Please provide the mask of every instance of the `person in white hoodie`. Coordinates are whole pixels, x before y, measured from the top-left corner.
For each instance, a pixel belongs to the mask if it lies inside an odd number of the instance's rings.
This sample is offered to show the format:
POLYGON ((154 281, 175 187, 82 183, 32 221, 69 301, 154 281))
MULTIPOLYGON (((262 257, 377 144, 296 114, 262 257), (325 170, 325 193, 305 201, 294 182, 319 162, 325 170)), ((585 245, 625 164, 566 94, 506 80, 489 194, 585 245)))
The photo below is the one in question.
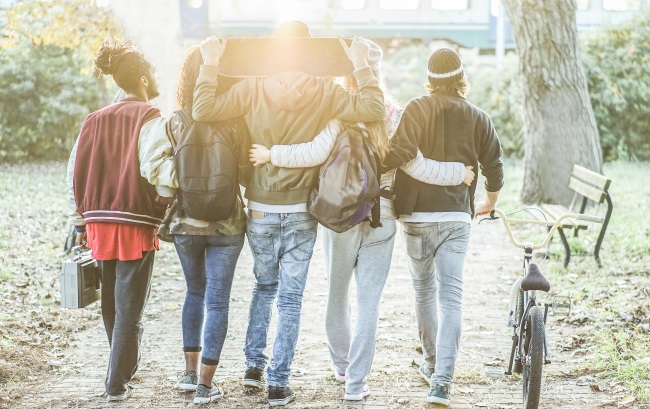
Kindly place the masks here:
MULTIPOLYGON (((326 319, 326 329, 332 369, 336 380, 345 383, 345 400, 361 400, 371 392, 366 379, 370 372, 375 350, 380 299, 390 269, 396 226, 392 201, 381 197, 381 228, 372 228, 367 220, 343 233, 337 233, 324 227, 323 236, 329 285, 326 319), (350 301, 350 285, 353 275, 357 286, 357 312, 356 327, 352 329, 350 301)), ((278 167, 315 167, 326 161, 345 123, 335 118, 311 142, 289 145, 274 145, 269 149, 262 145, 254 144, 250 152, 251 161, 257 166, 269 162, 278 167)), ((456 162, 441 162, 425 159, 421 154, 401 168, 408 174, 423 183, 442 185, 470 184, 475 176, 472 167, 456 162)), ((386 106, 387 115, 383 121, 359 124, 369 131, 371 142, 382 158, 387 152, 390 138, 395 132, 403 110, 388 100, 386 106)), ((383 53, 378 45, 366 40, 369 47, 368 63, 375 77, 379 78, 380 61, 383 53)), ((358 84, 353 76, 348 76, 345 85, 351 91, 358 92, 358 84)), ((394 171, 382 176, 382 187, 391 187, 394 171)))

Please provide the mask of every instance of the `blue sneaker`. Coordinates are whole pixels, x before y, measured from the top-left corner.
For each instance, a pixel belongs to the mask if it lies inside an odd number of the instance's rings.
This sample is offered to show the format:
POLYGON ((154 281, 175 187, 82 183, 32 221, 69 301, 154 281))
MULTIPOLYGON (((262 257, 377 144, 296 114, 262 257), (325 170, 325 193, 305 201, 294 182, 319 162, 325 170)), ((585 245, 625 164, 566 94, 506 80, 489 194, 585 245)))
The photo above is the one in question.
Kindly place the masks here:
POLYGON ((424 361, 423 361, 420 366, 418 370, 418 372, 423 379, 430 385, 431 383, 431 378, 433 374, 433 371, 429 369, 428 364, 424 361))
POLYGON ((429 390, 427 398, 427 402, 434 403, 445 406, 449 406, 451 402, 450 391, 450 385, 433 384, 429 390))

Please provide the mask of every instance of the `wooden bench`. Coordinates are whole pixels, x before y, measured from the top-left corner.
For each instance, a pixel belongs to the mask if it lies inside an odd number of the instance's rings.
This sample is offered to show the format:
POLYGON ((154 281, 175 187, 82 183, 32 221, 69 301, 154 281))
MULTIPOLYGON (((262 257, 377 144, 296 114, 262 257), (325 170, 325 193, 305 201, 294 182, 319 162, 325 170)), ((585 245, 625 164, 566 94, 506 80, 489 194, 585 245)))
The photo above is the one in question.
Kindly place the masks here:
MULTIPOLYGON (((558 216, 564 213, 571 212, 580 213, 584 214, 590 201, 599 208, 602 203, 606 202, 607 209, 605 214, 604 221, 600 227, 597 240, 594 251, 594 256, 599 266, 601 265, 601 261, 599 253, 607 227, 613 208, 612 202, 608 190, 611 180, 600 174, 578 165, 574 165, 569 184, 569 188, 574 191, 574 196, 570 206, 568 208, 561 205, 551 204, 544 204, 540 207, 547 213, 547 218, 552 221, 557 219, 558 216)), ((574 236, 577 237, 580 230, 586 230, 592 223, 577 220, 565 219, 565 223, 558 229, 565 251, 564 268, 568 266, 571 255, 570 247, 564 231, 570 229, 574 229, 574 236)), ((543 220, 543 216, 538 212, 530 212, 538 219, 543 220)))

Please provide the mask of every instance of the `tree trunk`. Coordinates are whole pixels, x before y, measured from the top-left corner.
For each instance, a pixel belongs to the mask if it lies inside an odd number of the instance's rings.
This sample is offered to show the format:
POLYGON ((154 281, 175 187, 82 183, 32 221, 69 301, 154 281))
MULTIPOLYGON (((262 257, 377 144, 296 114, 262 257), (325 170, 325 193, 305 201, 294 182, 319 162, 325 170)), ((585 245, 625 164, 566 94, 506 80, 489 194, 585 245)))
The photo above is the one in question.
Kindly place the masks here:
POLYGON ((576 0, 502 0, 514 30, 519 60, 519 65, 522 88, 525 135, 525 175, 521 198, 523 203, 553 202, 567 204, 574 194, 567 188, 573 165, 577 164, 601 173, 602 157, 597 128, 588 93, 586 78, 580 58, 576 21, 576 0))

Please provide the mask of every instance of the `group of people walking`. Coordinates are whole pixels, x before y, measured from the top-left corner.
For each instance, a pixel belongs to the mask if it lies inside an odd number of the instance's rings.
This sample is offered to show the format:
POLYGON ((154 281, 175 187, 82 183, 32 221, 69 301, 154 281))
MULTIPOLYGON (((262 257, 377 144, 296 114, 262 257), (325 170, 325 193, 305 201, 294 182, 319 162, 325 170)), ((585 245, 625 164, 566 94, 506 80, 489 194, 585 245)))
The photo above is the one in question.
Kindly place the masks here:
MULTIPOLYGON (((302 299, 319 224, 306 208, 310 193, 319 181, 319 165, 325 162, 341 132, 351 125, 361 128, 382 163, 381 186, 395 195, 381 199, 381 223, 362 222, 341 233, 322 228, 328 283, 328 295, 325 322, 331 369, 337 382, 344 383, 345 400, 362 400, 371 393, 368 378, 374 357, 381 295, 389 272, 397 222, 402 225, 415 296, 418 330, 425 358, 418 371, 430 384, 427 401, 444 405, 451 403, 450 388, 461 335, 463 271, 472 217, 493 210, 504 180, 500 144, 489 116, 465 99, 469 86, 460 56, 449 48, 435 49, 423 71, 427 94, 409 101, 404 110, 389 98, 380 75, 381 47, 361 37, 342 45, 355 70, 341 82, 293 71, 265 77, 249 77, 225 87, 219 75, 219 63, 228 42, 212 37, 189 50, 182 69, 177 96, 177 111, 167 119, 148 101, 158 95, 158 82, 154 66, 130 43, 103 45, 94 61, 101 72, 112 77, 127 97, 87 116, 68 163, 69 202, 79 242, 87 243, 99 265, 102 283, 102 315, 111 349, 105 385, 108 401, 125 400, 133 393, 129 383, 139 366, 143 311, 149 294, 154 255, 162 235, 172 237, 185 277, 187 289, 182 311, 182 337, 185 368, 175 387, 195 393, 195 404, 217 400, 225 393, 214 380, 228 328, 229 300, 236 264, 246 236, 254 257, 254 283, 244 348, 246 363, 243 386, 267 390, 270 406, 286 406, 295 396, 290 384, 290 370, 299 335, 302 299), (226 142, 239 159, 238 182, 245 187, 246 205, 239 195, 230 216, 217 221, 192 218, 178 204, 179 176, 173 148, 194 123, 220 122, 227 131, 226 142), (265 353, 273 303, 277 298, 278 324, 270 361, 265 353), (480 168, 486 179, 487 198, 474 204, 476 184, 474 169, 480 168), (357 318, 352 327, 350 289, 352 277, 357 285, 357 318)), ((308 37, 310 29, 302 22, 287 22, 276 28, 275 36, 308 37)))

